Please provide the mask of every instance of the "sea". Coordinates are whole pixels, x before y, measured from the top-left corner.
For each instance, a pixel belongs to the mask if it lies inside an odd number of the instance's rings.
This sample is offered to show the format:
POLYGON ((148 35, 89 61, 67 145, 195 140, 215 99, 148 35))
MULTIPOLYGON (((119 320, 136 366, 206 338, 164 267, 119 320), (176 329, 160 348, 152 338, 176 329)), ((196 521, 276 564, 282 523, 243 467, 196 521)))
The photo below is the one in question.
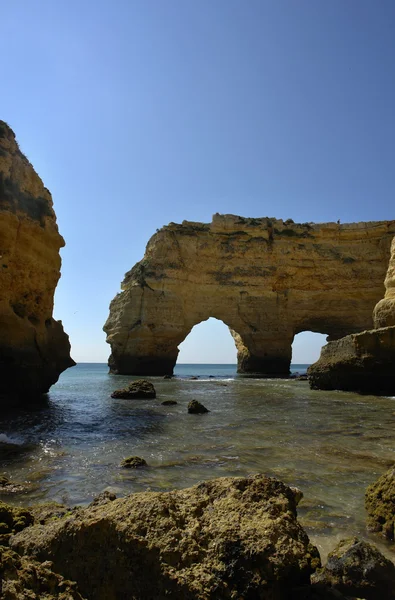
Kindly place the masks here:
MULTIPOLYGON (((146 490, 164 491, 191 486, 203 480, 226 476, 246 476, 260 472, 299 488, 304 496, 298 507, 299 520, 323 556, 342 538, 357 535, 373 542, 394 559, 394 550, 365 530, 364 494, 367 487, 395 463, 395 398, 310 390, 308 382, 295 379, 257 379, 236 374, 236 365, 214 364, 176 364, 174 379, 150 377, 158 393, 155 400, 114 400, 110 393, 136 378, 109 374, 107 364, 84 363, 67 370, 49 392, 44 403, 8 415, 0 414, 0 474, 21 485, 19 493, 7 493, 7 487, 1 488, 0 499, 9 503, 26 506, 38 502, 55 501, 70 505, 86 505, 103 490, 111 490, 119 496, 146 490), (121 461, 127 456, 139 456, 146 460, 148 467, 140 470, 120 468, 121 461), (187 405, 193 399, 200 401, 210 412, 200 415, 187 414, 187 405), (175 400, 178 404, 171 406, 161 405, 165 400, 175 400)), ((292 365, 292 373, 304 373, 308 365, 292 365)))

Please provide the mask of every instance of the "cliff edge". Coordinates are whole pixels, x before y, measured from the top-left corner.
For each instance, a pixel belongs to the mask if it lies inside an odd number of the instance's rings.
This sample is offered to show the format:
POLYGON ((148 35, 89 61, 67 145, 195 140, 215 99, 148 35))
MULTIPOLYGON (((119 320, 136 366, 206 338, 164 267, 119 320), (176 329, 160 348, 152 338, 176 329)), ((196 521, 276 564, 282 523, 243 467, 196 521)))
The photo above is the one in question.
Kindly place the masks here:
POLYGON ((47 392, 52 384, 56 382, 61 372, 75 364, 70 355, 70 345, 61 323, 52 318, 54 293, 60 274, 61 261, 59 250, 65 243, 58 231, 51 195, 25 156, 21 153, 12 130, 4 121, 0 121, 0 338, 0 405, 29 403, 33 397, 47 392))

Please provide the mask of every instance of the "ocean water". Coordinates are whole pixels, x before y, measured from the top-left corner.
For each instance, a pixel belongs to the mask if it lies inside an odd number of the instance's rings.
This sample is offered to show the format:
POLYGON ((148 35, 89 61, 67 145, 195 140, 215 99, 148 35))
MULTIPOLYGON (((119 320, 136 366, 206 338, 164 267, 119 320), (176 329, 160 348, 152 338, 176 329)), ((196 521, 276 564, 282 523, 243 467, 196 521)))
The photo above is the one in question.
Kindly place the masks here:
MULTIPOLYGON (((150 378, 157 389, 157 400, 116 400, 109 397, 112 391, 123 386, 133 378, 109 375, 106 364, 81 364, 63 373, 43 404, 8 416, 0 415, 0 474, 27 486, 23 494, 0 494, 0 499, 19 505, 54 500, 71 505, 88 503, 99 493, 108 488, 120 496, 143 490, 166 490, 190 486, 202 480, 223 476, 243 476, 260 472, 299 487, 305 495, 298 509, 299 519, 323 555, 340 539, 350 535, 365 536, 364 490, 395 462, 395 399, 346 393, 309 390, 308 382, 283 379, 254 379, 237 376, 235 365, 176 365, 175 379, 150 378), (120 468, 121 459, 134 455, 144 458, 149 465, 147 469, 129 470, 120 468), (200 401, 211 411, 203 415, 189 415, 186 406, 192 398, 200 401), (169 399, 178 401, 176 406, 164 406, 160 403, 169 399)), ((375 538, 370 538, 389 554, 395 552, 375 538)), ((308 365, 293 365, 292 372, 304 372, 308 365)))

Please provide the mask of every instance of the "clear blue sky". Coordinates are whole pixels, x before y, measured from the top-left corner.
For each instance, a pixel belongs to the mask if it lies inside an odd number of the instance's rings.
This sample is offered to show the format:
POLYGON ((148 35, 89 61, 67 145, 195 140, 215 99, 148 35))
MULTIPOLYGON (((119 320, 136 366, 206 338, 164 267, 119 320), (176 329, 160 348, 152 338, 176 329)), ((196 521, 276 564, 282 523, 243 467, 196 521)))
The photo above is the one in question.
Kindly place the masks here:
MULTIPOLYGON (((62 251, 62 277, 56 294, 55 317, 62 319, 72 343, 73 357, 78 361, 105 361, 110 353, 101 329, 108 315, 108 303, 118 291, 125 272, 143 256, 145 244, 156 229, 171 221, 194 220, 209 222, 215 212, 320 222, 394 219, 395 154, 395 0, 173 0, 16 0, 2 3, 0 47, 2 78, 0 116, 14 128, 21 146, 52 193, 59 227, 68 244, 62 251)), ((221 338, 216 327, 206 327, 202 335, 191 342, 182 362, 207 362, 207 347, 218 341, 214 362, 234 360, 233 342, 225 330, 221 338)), ((306 339, 294 362, 309 362, 314 343, 306 339)))

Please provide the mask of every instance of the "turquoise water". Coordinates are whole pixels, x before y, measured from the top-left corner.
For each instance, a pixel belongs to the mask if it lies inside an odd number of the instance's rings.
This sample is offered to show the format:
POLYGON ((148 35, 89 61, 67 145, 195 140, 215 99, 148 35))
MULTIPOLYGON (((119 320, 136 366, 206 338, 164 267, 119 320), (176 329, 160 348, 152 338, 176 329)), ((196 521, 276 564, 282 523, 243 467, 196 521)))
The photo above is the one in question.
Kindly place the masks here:
MULTIPOLYGON (((109 375, 105 364, 80 364, 65 372, 50 392, 45 405, 11 415, 0 417, 0 438, 1 474, 26 486, 25 493, 10 496, 2 493, 1 499, 22 505, 51 499, 68 504, 85 504, 104 489, 110 489, 121 495, 144 490, 165 490, 193 485, 199 481, 220 476, 242 476, 259 472, 276 477, 301 489, 305 495, 298 510, 301 521, 323 554, 339 539, 348 535, 364 535, 364 492, 395 460, 395 399, 336 392, 312 391, 305 381, 278 379, 251 379, 237 376, 235 365, 177 365, 175 379, 150 378, 157 389, 157 400, 113 400, 110 395, 113 390, 124 386, 132 377, 109 375), (149 468, 136 471, 119 468, 121 460, 133 454, 142 457, 148 462, 149 468), (192 398, 200 401, 211 411, 204 415, 188 415, 186 406, 192 398), (178 401, 176 406, 163 406, 160 402, 171 399, 178 401)), ((294 365, 293 371, 304 372, 306 365, 294 365)))

